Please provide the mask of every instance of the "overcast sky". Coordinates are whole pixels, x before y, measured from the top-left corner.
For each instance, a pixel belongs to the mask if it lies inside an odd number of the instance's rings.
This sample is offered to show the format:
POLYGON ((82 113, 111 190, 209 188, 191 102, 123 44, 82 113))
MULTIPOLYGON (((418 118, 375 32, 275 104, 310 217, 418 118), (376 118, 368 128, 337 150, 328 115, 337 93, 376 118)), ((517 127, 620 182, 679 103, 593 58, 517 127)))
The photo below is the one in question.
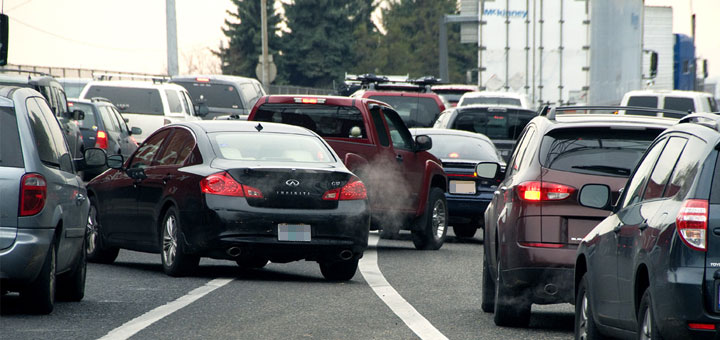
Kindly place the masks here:
MULTIPOLYGON (((24 65, 57 66, 162 74, 166 71, 165 0, 2 0, 4 13, 10 16, 9 63, 24 65)), ((180 73, 186 73, 190 64, 209 69, 217 68, 218 62, 209 51, 217 48, 225 38, 221 30, 227 17, 226 10, 234 10, 230 0, 176 0, 180 73)), ((691 34, 690 15, 694 9, 697 18, 696 41, 699 56, 708 59, 711 78, 720 79, 720 39, 716 36, 720 30, 720 0, 645 0, 646 5, 674 6, 673 32, 691 34)))

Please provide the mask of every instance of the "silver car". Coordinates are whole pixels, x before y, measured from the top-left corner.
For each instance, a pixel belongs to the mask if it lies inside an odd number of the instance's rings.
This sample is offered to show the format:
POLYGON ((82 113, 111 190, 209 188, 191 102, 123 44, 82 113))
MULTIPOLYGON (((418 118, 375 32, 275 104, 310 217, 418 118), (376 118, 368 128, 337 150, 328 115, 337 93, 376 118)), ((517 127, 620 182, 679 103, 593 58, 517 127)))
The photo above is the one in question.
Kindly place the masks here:
POLYGON ((41 94, 35 90, 10 86, 0 87, 0 194, 3 199, 0 203, 0 294, 17 291, 29 312, 47 314, 53 310, 56 294, 59 299, 78 301, 84 297, 86 269, 86 255, 84 247, 89 206, 85 187, 77 173, 81 168, 105 164, 106 158, 103 150, 93 148, 84 151, 85 159, 73 160, 62 130, 56 117, 41 94))

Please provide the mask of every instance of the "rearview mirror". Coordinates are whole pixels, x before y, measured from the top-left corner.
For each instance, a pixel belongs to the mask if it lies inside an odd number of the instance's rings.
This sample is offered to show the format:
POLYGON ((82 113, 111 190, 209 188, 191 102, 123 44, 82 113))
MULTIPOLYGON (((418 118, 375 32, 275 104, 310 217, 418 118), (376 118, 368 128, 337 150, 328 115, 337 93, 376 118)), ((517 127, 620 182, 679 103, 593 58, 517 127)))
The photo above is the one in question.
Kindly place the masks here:
POLYGON ((107 158, 105 150, 98 148, 89 148, 85 149, 83 154, 84 158, 85 168, 91 168, 98 167, 106 165, 107 158))
POLYGON ((428 150, 432 148, 432 138, 426 135, 419 135, 415 137, 415 142, 416 146, 415 150, 416 152, 428 150))
POLYGON ((500 164, 495 162, 480 162, 475 166, 475 171, 478 177, 485 179, 494 179, 498 178, 499 174, 500 174, 501 168, 500 164))
POLYGON ((75 120, 84 120, 85 116, 85 115, 84 111, 80 110, 75 110, 73 111, 72 112, 72 119, 75 120))
POLYGON ((579 196, 579 201, 580 205, 592 208, 606 210, 611 210, 610 197, 611 199, 611 191, 608 185, 601 184, 587 184, 580 189, 579 196))
POLYGON ((130 133, 130 135, 138 135, 142 134, 142 129, 138 127, 132 127, 130 133))
POLYGON ((114 155, 107 156, 107 165, 109 168, 116 169, 121 169, 124 163, 124 159, 122 155, 118 154, 114 155))

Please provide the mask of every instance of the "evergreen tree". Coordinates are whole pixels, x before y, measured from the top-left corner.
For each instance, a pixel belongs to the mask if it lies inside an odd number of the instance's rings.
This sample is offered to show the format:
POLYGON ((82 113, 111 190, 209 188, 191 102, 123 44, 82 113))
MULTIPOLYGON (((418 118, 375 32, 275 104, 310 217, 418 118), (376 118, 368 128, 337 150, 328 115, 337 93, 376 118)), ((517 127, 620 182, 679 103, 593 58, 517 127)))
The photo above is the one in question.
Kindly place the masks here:
MULTIPOLYGON (((261 2, 257 0, 231 0, 237 8, 237 12, 226 11, 230 18, 225 20, 226 28, 223 28, 223 32, 229 39, 229 45, 214 53, 221 58, 222 63, 221 67, 223 74, 234 75, 256 78, 255 70, 262 52, 261 19, 261 2)), ((268 31, 268 48, 269 52, 276 61, 280 44, 279 37, 276 33, 280 17, 275 13, 273 0, 267 0, 268 31)))

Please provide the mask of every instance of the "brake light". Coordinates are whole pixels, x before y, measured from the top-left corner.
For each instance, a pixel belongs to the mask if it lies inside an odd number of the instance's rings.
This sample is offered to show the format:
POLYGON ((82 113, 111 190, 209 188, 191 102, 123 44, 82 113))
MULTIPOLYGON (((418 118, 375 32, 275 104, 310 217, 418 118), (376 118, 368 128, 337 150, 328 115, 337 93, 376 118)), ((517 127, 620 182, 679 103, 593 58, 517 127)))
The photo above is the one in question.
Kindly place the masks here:
POLYGON ((707 251, 706 243, 708 212, 708 201, 701 199, 689 199, 684 201, 676 217, 676 223, 677 231, 680 237, 685 244, 692 249, 702 251, 707 251))
POLYGON ((263 194, 259 189, 249 186, 240 184, 226 172, 223 172, 210 175, 202 179, 200 183, 201 192, 209 194, 217 195, 241 197, 256 198, 263 198, 263 194))
POLYGON ((209 82, 210 80, 209 78, 203 77, 197 77, 196 80, 198 82, 209 82))
POLYGON ((296 103, 309 104, 324 104, 326 99, 322 98, 302 97, 304 98, 294 98, 294 102, 296 103))
POLYGON ((688 323, 688 327, 691 329, 698 330, 715 330, 716 328, 715 324, 695 323, 688 323))
POLYGON ((47 186, 45 178, 39 174, 29 173, 31 174, 26 174, 21 178, 20 199, 20 211, 19 216, 30 216, 39 213, 45 205, 47 193, 47 186))
POLYGON ((553 201, 565 199, 577 190, 570 186, 548 182, 531 181, 522 183, 517 186, 517 191, 520 198, 527 201, 553 201))
POLYGON ((341 188, 337 188, 329 190, 324 193, 322 197, 323 200, 358 200, 367 199, 367 193, 366 188, 362 182, 358 178, 354 177, 345 185, 341 188))
POLYGON ((450 152, 452 153, 448 154, 448 157, 451 158, 459 158, 459 154, 456 152, 450 152))
POLYGON ((107 149, 108 147, 108 141, 106 132, 101 130, 98 130, 96 136, 96 140, 95 147, 103 149, 107 149))

